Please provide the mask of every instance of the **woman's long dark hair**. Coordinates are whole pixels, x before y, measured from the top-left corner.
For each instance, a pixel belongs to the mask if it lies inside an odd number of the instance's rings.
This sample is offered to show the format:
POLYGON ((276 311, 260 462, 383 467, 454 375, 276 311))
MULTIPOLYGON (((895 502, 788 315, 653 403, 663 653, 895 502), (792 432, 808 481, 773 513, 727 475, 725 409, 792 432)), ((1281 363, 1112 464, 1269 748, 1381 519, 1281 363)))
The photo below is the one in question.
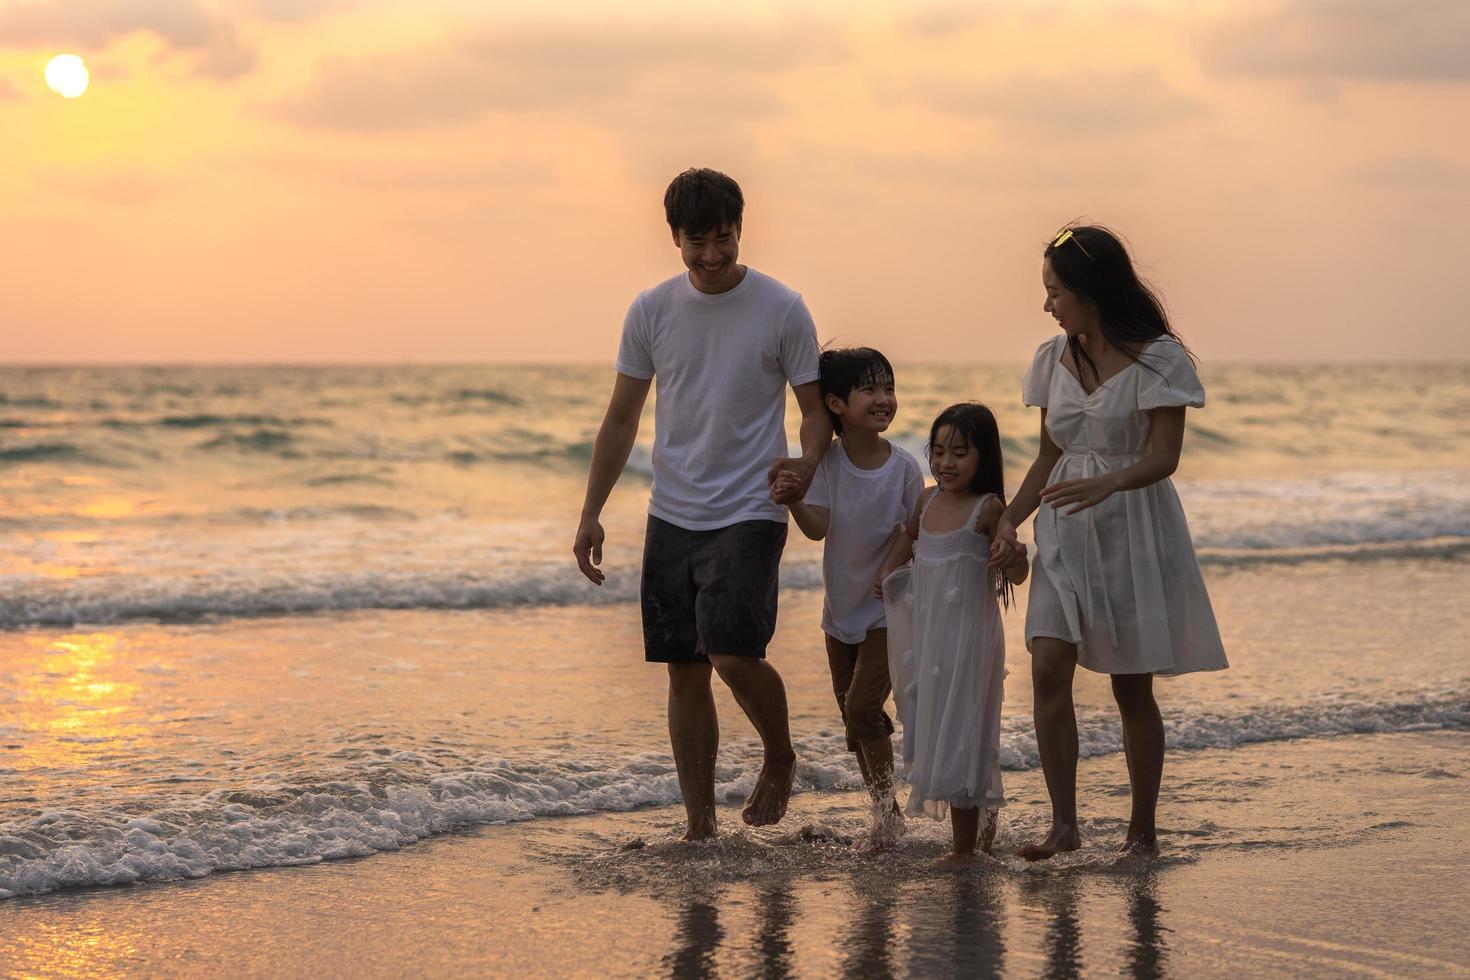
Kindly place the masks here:
MULTIPOLYGON (((982 403, 971 401, 952 405, 942 411, 933 421, 926 447, 926 454, 931 460, 941 428, 950 427, 950 441, 962 440, 977 454, 977 464, 969 489, 977 495, 995 494, 1003 506, 1006 505, 1003 454, 997 422, 991 410, 982 403)), ((997 593, 1008 608, 1013 598, 1013 586, 1002 574, 994 585, 997 593)))
MULTIPOLYGON (((1165 336, 1173 338, 1193 357, 1171 326, 1162 302, 1157 294, 1137 273, 1123 241, 1108 229, 1094 225, 1074 225, 1065 229, 1045 249, 1044 256, 1050 263, 1052 271, 1064 286, 1097 311, 1101 332, 1109 346, 1150 370, 1157 370, 1143 361, 1132 347, 1165 336)), ((1102 381, 1099 370, 1076 336, 1070 336, 1068 344, 1080 378, 1090 373, 1095 383, 1102 381)))

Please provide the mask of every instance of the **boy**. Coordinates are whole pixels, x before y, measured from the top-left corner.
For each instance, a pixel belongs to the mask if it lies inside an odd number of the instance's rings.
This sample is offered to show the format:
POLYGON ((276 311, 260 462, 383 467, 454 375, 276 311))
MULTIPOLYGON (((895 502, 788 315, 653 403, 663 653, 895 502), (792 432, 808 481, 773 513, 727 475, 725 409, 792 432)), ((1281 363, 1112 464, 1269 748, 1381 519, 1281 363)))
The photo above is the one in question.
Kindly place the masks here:
MULTIPOLYGON (((798 527, 812 540, 824 540, 823 575, 825 595, 822 624, 835 696, 844 724, 848 750, 853 752, 874 804, 869 841, 873 847, 887 846, 902 832, 902 819, 895 801, 893 752, 890 739, 895 727, 883 708, 890 692, 886 623, 883 602, 873 596, 873 583, 894 536, 910 515, 924 487, 919 461, 882 437, 898 410, 892 366, 881 352, 868 348, 827 350, 820 356, 820 392, 838 438, 819 465, 804 499, 788 503, 798 527)), ((781 471, 775 485, 778 492, 798 484, 795 472, 781 471)))

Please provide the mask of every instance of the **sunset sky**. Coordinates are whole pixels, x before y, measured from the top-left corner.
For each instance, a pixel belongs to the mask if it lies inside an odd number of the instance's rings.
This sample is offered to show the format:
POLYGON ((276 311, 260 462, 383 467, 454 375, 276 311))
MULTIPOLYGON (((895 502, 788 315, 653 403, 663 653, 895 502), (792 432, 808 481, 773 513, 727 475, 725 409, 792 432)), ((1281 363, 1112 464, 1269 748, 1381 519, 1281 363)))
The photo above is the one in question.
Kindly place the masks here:
POLYGON ((0 315, 5 361, 609 361, 632 294, 681 269, 661 216, 662 188, 684 166, 711 165, 737 177, 748 199, 742 259, 804 292, 823 340, 870 343, 903 360, 1022 360, 1053 327, 1040 309, 1039 250, 1057 226, 1083 216, 1122 230, 1193 348, 1206 360, 1470 359, 1470 132, 1470 4, 1462 0, 1371 0, 1180 3, 1053 0, 941 3, 377 0, 0 0, 0 315), (82 55, 93 73, 89 91, 68 101, 46 89, 45 64, 62 51, 82 55))

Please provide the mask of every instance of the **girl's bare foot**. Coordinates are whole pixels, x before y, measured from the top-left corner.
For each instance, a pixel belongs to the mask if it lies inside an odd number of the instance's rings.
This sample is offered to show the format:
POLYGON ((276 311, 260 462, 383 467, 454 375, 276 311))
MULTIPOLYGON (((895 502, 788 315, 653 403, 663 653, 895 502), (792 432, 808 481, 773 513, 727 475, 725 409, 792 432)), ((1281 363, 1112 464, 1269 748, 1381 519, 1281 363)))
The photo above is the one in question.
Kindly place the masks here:
POLYGON ((1045 839, 1038 843, 1024 845, 1019 852, 1026 861, 1036 861, 1048 859, 1059 853, 1074 851, 1080 848, 1080 833, 1074 825, 1054 824, 1045 839))
POLYGON ((993 852, 993 844, 998 830, 998 811, 990 809, 987 813, 986 823, 981 833, 979 842, 981 851, 990 856, 993 852))

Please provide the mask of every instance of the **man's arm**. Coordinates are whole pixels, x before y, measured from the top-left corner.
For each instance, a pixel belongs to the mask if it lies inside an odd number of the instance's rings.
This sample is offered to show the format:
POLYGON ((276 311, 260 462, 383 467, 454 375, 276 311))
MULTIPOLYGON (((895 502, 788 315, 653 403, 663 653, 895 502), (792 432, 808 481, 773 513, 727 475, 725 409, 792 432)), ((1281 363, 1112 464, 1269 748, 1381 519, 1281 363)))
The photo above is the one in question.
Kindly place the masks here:
POLYGON ((804 495, 819 463, 832 442, 833 434, 832 423, 819 390, 819 382, 814 381, 792 387, 802 414, 800 441, 802 453, 801 457, 777 459, 768 471, 768 484, 773 487, 773 499, 778 503, 786 504, 804 495), (782 469, 791 471, 799 481, 796 486, 781 493, 775 492, 774 485, 778 474, 782 469))
POLYGON ((651 384, 651 379, 640 379, 618 373, 610 402, 594 443, 584 503, 573 549, 580 570, 594 585, 602 585, 606 575, 597 567, 601 563, 604 532, 600 522, 601 511, 626 464, 636 439, 641 415, 651 384))

